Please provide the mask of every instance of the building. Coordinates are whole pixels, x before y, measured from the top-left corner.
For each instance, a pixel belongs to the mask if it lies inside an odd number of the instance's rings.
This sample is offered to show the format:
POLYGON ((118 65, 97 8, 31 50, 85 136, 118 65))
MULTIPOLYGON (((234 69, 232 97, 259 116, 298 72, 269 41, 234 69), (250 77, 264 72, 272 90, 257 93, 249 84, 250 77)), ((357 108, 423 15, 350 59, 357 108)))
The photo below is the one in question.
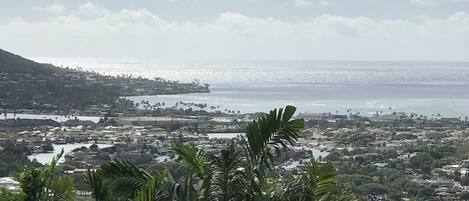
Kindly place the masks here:
POLYGON ((2 187, 10 191, 15 193, 19 193, 20 189, 20 186, 18 181, 14 180, 14 178, 12 177, 0 177, 0 187, 2 187))

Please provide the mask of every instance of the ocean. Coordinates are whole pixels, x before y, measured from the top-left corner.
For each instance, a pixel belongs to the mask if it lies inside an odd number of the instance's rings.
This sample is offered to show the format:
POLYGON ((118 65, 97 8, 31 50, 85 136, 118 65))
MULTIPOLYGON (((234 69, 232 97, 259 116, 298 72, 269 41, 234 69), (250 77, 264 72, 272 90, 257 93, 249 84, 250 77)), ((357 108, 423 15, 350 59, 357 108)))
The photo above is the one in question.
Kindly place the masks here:
POLYGON ((208 105, 230 110, 244 112, 264 112, 276 107, 280 107, 290 104, 298 107, 299 112, 308 112, 312 113, 325 112, 344 114, 348 111, 365 115, 371 115, 381 111, 385 113, 398 112, 412 112, 425 115, 429 117, 439 114, 445 117, 462 117, 469 116, 469 62, 406 62, 328 61, 236 61, 232 60, 218 61, 162 61, 150 59, 71 58, 33 58, 33 60, 44 63, 51 63, 58 66, 79 67, 84 69, 109 75, 128 74, 149 78, 160 77, 171 80, 177 80, 183 82, 190 82, 196 79, 203 83, 210 84, 211 94, 192 94, 128 97, 137 102, 147 99, 150 103, 164 102, 168 105, 173 105, 177 102, 207 103, 208 105))

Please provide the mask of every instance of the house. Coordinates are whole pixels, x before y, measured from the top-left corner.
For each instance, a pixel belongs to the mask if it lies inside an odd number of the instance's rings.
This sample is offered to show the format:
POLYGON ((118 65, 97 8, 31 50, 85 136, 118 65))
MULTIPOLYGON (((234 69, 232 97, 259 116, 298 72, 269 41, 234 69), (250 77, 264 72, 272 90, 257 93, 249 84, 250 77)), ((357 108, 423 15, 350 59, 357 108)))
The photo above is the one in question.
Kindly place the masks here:
POLYGON ((329 118, 331 115, 331 113, 302 113, 304 114, 300 114, 296 117, 298 118, 302 118, 307 121, 310 120, 320 120, 329 118))
POLYGON ((373 164, 378 170, 384 169, 388 164, 389 163, 377 163, 373 164))
POLYGON ((14 178, 12 177, 0 177, 0 187, 2 187, 12 192, 17 193, 20 191, 20 186, 18 181, 14 180, 14 178))
POLYGON ((454 165, 447 165, 443 166, 441 171, 448 175, 449 175, 453 174, 456 170, 461 168, 461 166, 456 164, 452 164, 454 165))
POLYGON ((458 118, 441 118, 439 121, 443 123, 458 124, 462 121, 458 118))
POLYGON ((373 121, 388 121, 399 120, 408 118, 408 116, 404 113, 395 113, 393 114, 387 114, 376 116, 370 117, 370 120, 373 121))

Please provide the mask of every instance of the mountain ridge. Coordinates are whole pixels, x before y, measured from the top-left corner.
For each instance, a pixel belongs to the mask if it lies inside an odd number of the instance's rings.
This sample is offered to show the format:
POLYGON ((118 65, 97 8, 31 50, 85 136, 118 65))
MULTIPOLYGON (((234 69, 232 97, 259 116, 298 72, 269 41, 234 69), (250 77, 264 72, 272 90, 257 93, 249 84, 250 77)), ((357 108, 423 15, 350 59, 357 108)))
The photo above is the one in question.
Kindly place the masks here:
POLYGON ((123 96, 153 95, 209 92, 209 84, 201 85, 197 82, 187 83, 182 83, 175 81, 170 81, 160 78, 156 78, 152 80, 140 77, 124 76, 113 76, 103 75, 93 72, 89 72, 68 68, 62 68, 49 64, 42 64, 7 51, 0 49, 0 108, 7 109, 28 109, 51 110, 63 110, 78 109, 82 110, 97 105, 112 105, 123 96))

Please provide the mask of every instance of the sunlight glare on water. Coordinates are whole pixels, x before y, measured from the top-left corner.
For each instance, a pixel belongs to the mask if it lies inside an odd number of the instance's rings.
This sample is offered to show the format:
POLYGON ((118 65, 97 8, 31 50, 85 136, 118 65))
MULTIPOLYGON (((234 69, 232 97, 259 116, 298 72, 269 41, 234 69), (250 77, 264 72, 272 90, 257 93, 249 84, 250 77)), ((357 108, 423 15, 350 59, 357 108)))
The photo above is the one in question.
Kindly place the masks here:
POLYGON ((72 67, 79 66, 86 70, 90 70, 110 75, 129 74, 149 78, 160 77, 171 80, 177 80, 183 82, 190 82, 197 79, 204 83, 210 83, 211 94, 191 94, 164 96, 138 97, 130 98, 139 102, 144 98, 153 102, 163 102, 174 103, 180 101, 202 103, 245 112, 265 111, 270 108, 290 104, 296 104, 302 112, 343 112, 350 108, 366 114, 372 114, 377 111, 390 108, 394 111, 416 112, 425 114, 440 113, 448 116, 469 115, 469 109, 460 109, 469 104, 469 95, 467 91, 469 84, 469 63, 465 62, 361 62, 339 61, 185 61, 160 61, 149 59, 58 58, 36 58, 37 61, 72 67))

